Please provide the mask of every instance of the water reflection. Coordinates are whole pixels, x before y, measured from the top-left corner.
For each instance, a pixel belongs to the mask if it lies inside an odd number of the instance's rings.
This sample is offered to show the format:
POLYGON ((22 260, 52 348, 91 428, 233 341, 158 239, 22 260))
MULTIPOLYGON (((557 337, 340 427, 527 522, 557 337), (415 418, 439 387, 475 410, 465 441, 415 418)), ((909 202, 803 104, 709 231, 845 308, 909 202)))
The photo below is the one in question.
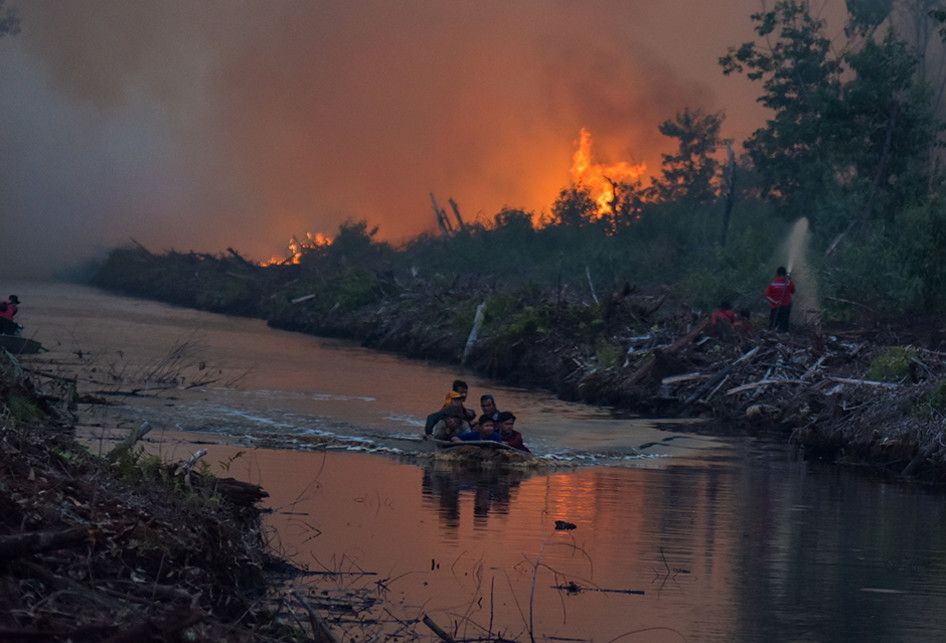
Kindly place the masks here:
POLYGON ((511 468, 494 468, 490 469, 434 460, 423 467, 422 484, 422 495, 425 508, 432 508, 437 511, 440 524, 445 536, 455 539, 461 523, 461 505, 470 503, 461 501, 466 498, 472 499, 472 523, 475 530, 487 530, 490 514, 506 515, 522 481, 531 475, 527 470, 511 468))

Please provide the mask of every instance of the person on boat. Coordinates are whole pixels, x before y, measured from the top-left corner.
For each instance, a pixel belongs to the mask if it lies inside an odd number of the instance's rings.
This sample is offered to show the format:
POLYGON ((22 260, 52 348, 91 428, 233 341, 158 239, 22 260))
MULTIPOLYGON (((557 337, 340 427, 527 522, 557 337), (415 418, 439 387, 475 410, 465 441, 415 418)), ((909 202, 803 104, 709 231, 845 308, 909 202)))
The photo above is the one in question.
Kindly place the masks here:
POLYGON ((452 406, 443 410, 443 417, 432 427, 431 434, 433 438, 440 440, 455 440, 459 435, 464 434, 470 431, 470 425, 465 421, 459 408, 452 406))
POLYGON ((530 452, 530 450, 524 445, 521 433, 515 430, 514 426, 517 417, 511 412, 500 412, 497 421, 501 441, 506 444, 521 451, 530 452))
POLYGON ((484 415, 479 418, 477 424, 477 428, 460 434, 450 439, 455 442, 466 441, 489 441, 502 442, 499 433, 495 430, 496 426, 495 421, 491 416, 484 415))
POLYGON ((466 410, 463 406, 463 402, 466 396, 452 389, 446 396, 445 400, 441 408, 428 416, 425 422, 425 434, 430 435, 434 425, 444 418, 444 412, 449 408, 458 408, 461 412, 461 417, 468 417, 466 410))
POLYGON ((19 328, 18 324, 13 320, 18 311, 19 300, 16 295, 10 295, 9 299, 0 303, 0 334, 15 335, 19 328))
POLYGON ((480 397, 480 402, 482 413, 480 420, 481 421, 483 417, 490 417, 494 422, 497 420, 499 413, 493 396, 489 394, 485 394, 480 397))
POLYGON ((468 386, 465 381, 457 379, 452 384, 451 390, 461 395, 461 408, 464 414, 464 418, 469 422, 472 422, 476 417, 475 410, 466 408, 464 404, 468 394, 468 386))
POLYGON ((795 282, 790 277, 785 267, 781 266, 777 268, 775 277, 766 288, 765 297, 770 306, 769 330, 775 329, 781 332, 789 332, 789 320, 793 296, 796 290, 795 282))

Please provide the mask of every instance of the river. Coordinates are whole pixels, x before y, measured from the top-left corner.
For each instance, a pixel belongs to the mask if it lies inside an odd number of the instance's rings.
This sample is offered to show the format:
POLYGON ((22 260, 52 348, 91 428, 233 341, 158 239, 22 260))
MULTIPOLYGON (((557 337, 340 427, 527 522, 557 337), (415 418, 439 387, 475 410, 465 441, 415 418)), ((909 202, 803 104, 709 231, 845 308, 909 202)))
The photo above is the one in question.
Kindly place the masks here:
POLYGON ((883 483, 834 467, 799 461, 786 445, 761 438, 701 436, 698 424, 651 421, 617 416, 609 410, 562 402, 543 392, 509 389, 453 369, 366 350, 347 343, 269 329, 260 321, 215 315, 63 285, 16 284, 25 331, 52 350, 28 365, 46 370, 83 368, 98 382, 84 387, 116 405, 89 409, 82 431, 93 448, 105 448, 112 432, 148 420, 154 426, 148 447, 170 458, 184 457, 200 443, 212 452, 205 460, 213 471, 261 483, 270 493, 268 524, 275 544, 293 561, 319 573, 307 581, 320 591, 314 605, 342 633, 359 640, 434 636, 419 620, 425 614, 458 638, 504 637, 517 640, 739 641, 942 640, 946 633, 946 506, 941 495, 913 487, 883 483), (429 457, 419 437, 425 415, 438 406, 457 375, 470 382, 471 399, 490 391, 503 409, 513 410, 539 465, 488 471, 463 469, 429 457), (569 522, 575 529, 555 529, 556 520, 569 522))

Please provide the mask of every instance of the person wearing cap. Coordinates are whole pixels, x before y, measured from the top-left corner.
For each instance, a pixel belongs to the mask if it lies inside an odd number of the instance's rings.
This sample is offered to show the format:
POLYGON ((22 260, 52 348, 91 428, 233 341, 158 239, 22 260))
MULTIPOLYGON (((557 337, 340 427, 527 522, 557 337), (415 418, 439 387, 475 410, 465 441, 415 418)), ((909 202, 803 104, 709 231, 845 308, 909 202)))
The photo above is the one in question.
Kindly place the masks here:
POLYGON ((458 393, 462 396, 461 406, 465 418, 468 422, 472 422, 476 417, 476 412, 472 409, 467 409, 462 403, 462 402, 466 400, 468 392, 468 386, 466 382, 462 380, 457 379, 452 382, 451 390, 458 393))
POLYGON ((502 442, 499 434, 495 429, 495 422, 491 416, 483 414, 479 419, 477 423, 477 428, 460 434, 450 439, 455 442, 466 441, 489 441, 502 442))
POLYGON ((460 408, 456 406, 450 406, 442 410, 442 417, 433 426, 430 433, 433 438, 440 440, 450 440, 461 434, 470 431, 470 426, 464 419, 460 408))
POLYGON ((520 433, 513 428, 517 417, 512 412, 499 412, 497 420, 498 432, 502 442, 512 447, 527 452, 531 451, 524 445, 521 433, 520 433))
POLYGON ((12 335, 17 333, 18 326, 13 319, 18 312, 19 298, 15 295, 10 295, 9 299, 4 302, 0 302, 0 334, 7 334, 12 335))
POLYGON ((452 389, 446 396, 443 404, 441 408, 428 416, 425 422, 425 434, 430 436, 434 426, 444 418, 444 412, 450 408, 458 408, 461 413, 461 417, 469 422, 475 415, 475 413, 471 414, 464 408, 463 403, 465 399, 465 394, 452 389))

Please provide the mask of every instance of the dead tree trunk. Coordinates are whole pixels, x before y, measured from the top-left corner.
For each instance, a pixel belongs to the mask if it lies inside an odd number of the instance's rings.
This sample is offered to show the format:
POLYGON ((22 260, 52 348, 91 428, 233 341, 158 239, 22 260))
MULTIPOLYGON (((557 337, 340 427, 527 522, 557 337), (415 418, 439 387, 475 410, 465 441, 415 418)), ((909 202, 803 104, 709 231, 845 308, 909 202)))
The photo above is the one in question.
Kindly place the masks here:
POLYGON ((478 337, 479 332, 483 322, 485 314, 486 303, 483 302, 478 305, 475 312, 473 324, 465 346, 461 360, 461 365, 465 364, 475 345, 478 337))
POLYGON ((724 208, 722 225, 720 242, 721 246, 725 247, 728 240, 728 231, 730 223, 731 213, 734 206, 735 199, 736 179, 736 166, 735 157, 731 141, 726 141, 727 153, 727 167, 725 172, 726 198, 724 208))
POLYGON ((462 218, 459 210, 458 205, 454 199, 452 197, 448 198, 448 202, 451 207, 456 219, 459 231, 466 232, 466 227, 465 223, 462 218))
POLYGON ((444 236, 450 236, 453 232, 451 223, 444 210, 439 205, 434 194, 431 191, 430 196, 437 220, 439 226, 444 236))

